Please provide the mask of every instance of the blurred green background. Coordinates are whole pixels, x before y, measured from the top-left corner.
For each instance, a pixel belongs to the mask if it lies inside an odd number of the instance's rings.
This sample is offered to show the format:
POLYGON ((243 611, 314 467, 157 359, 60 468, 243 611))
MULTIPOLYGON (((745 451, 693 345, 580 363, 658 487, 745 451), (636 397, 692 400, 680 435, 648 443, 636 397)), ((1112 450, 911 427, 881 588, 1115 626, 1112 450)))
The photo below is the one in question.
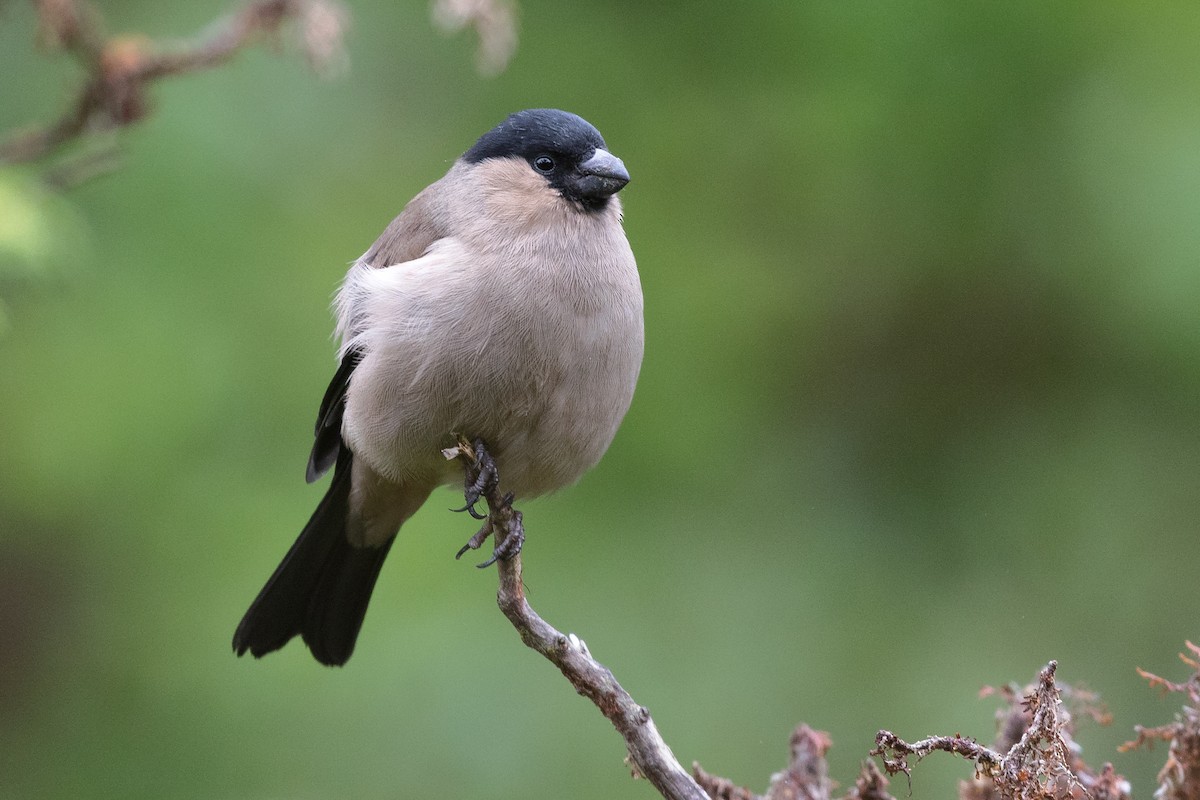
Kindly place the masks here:
MULTIPOLYGON (((788 732, 801 719, 833 735, 832 774, 846 789, 881 726, 908 738, 956 731, 990 740, 995 701, 976 699, 980 685, 1029 680, 1047 660, 1107 698, 1116 722, 1079 732, 1089 762, 1112 760, 1146 798, 1165 752, 1116 754, 1136 723, 1163 724, 1176 709, 1137 679, 1135 665, 1182 678, 1174 653, 1200 633, 1200 12, 1193 3, 720 2, 522 2, 520 47, 510 69, 492 80, 475 74, 473 36, 437 34, 425 3, 351 2, 350 73, 321 82, 293 54, 251 49, 222 69, 161 83, 153 116, 122 135, 123 168, 62 195, 40 193, 29 171, 0 170, 0 795, 17 798, 653 797, 649 785, 630 783, 617 734, 548 664, 524 648, 494 605, 495 577, 451 556, 473 529, 445 490, 406 527, 385 569, 354 658, 344 670, 321 669, 298 642, 259 663, 231 655, 232 629, 324 491, 302 481, 312 421, 333 364, 328 301, 344 271, 408 199, 509 111, 534 106, 566 107, 595 122, 635 178, 623 197, 646 294, 647 353, 635 404, 605 461, 576 487, 525 505, 530 600, 555 625, 579 633, 653 716, 678 757, 761 791, 786 760, 788 732)), ((71 59, 37 54, 30 5, 9 1, 0 8, 0 130, 58 115, 79 79, 71 59)), ((192 33, 225 11, 226 2, 101 2, 112 29, 168 38, 192 33)), ((913 797, 949 797, 970 766, 941 757, 915 770, 913 797)))

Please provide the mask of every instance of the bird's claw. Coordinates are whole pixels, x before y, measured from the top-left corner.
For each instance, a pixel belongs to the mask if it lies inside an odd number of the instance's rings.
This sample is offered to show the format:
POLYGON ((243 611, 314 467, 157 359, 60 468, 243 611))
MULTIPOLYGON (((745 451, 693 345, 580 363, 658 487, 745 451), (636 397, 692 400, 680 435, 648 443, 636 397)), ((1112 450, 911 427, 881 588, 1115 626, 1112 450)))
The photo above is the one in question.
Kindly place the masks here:
POLYGON ((483 520, 488 517, 475 509, 476 504, 495 488, 498 482, 498 474, 495 464, 482 439, 476 439, 465 472, 464 497, 465 503, 463 507, 450 510, 456 512, 466 512, 476 520, 483 520))
MULTIPOLYGON (((499 508, 492 511, 499 511, 508 515, 507 535, 503 540, 498 542, 489 558, 476 566, 481 569, 491 566, 499 560, 507 560, 518 554, 522 549, 525 537, 521 512, 512 508, 513 494, 510 492, 505 495, 499 508)), ((490 515, 483 526, 457 552, 455 558, 458 559, 468 551, 479 549, 496 528, 490 515)))
POLYGON ((448 509, 452 512, 457 513, 467 512, 472 517, 477 520, 483 520, 487 518, 487 514, 480 514, 473 506, 479 501, 478 497, 473 500, 468 501, 468 503, 462 507, 448 509))
POLYGON ((489 518, 485 525, 464 544, 456 554, 456 560, 460 559, 468 550, 475 550, 480 548, 484 542, 493 532, 492 522, 489 518))
POLYGON ((499 560, 509 560, 521 552, 525 538, 521 512, 511 508, 511 494, 506 497, 507 505, 511 513, 507 536, 495 546, 491 557, 476 566, 482 570, 494 564, 499 560))
POLYGON ((507 532, 503 540, 497 542, 490 558, 477 566, 482 569, 491 566, 499 560, 507 560, 517 555, 521 550, 525 539, 521 513, 512 507, 514 496, 511 491, 495 502, 499 479, 497 468, 482 439, 475 439, 473 446, 468 444, 465 439, 460 439, 458 447, 444 451, 448 458, 460 457, 466 462, 464 492, 465 506, 451 511, 461 512, 465 511, 477 520, 485 520, 484 524, 457 552, 455 558, 459 559, 469 550, 479 549, 496 530, 496 519, 500 520, 500 529, 507 532), (482 514, 474 508, 481 499, 488 502, 489 514, 482 514))

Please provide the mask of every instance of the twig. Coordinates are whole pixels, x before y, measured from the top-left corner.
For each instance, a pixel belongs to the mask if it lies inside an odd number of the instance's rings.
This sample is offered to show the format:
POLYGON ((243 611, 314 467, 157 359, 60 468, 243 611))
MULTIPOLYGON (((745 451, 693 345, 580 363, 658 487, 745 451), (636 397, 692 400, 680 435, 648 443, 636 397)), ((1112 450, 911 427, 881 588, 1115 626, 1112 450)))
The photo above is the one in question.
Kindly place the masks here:
POLYGON ((990 775, 999 770, 1003 762, 1003 756, 971 738, 957 736, 931 736, 909 744, 888 730, 880 730, 876 737, 876 748, 869 754, 880 757, 886 771, 893 775, 899 773, 911 775, 909 757, 914 756, 919 760, 933 752, 940 751, 957 754, 975 763, 977 772, 990 775), (888 758, 888 753, 895 753, 895 758, 888 758))
POLYGON ((763 800, 762 797, 724 777, 713 775, 705 771, 697 762, 693 762, 692 773, 698 783, 712 800, 763 800))
MULTIPOLYGON (((646 778, 667 800, 711 800, 708 796, 682 767, 660 735, 648 710, 636 703, 608 669, 593 658, 584 642, 573 634, 565 635, 543 620, 528 604, 522 581, 522 565, 520 553, 498 562, 499 584, 497 599, 499 607, 519 633, 522 641, 554 664, 580 694, 589 698, 624 738, 635 775, 646 778)), ((489 506, 489 522, 497 542, 504 541, 518 513, 505 503, 497 481, 484 494, 489 506)), ((456 447, 443 451, 448 458, 461 458, 468 464, 473 457, 473 447, 463 441, 456 447)))
POLYGON ((1150 746, 1157 740, 1168 741, 1168 752, 1166 761, 1158 775, 1159 786, 1154 796, 1163 800, 1197 800, 1200 796, 1200 647, 1190 642, 1185 642, 1190 654, 1180 653, 1180 659, 1194 671, 1185 682, 1173 682, 1139 668, 1138 672, 1153 687, 1158 687, 1165 692, 1180 693, 1187 697, 1184 705, 1171 724, 1150 728, 1135 725, 1137 739, 1125 744, 1119 749, 1126 751, 1137 747, 1150 746))
POLYGON ((1052 661, 1039 673, 1037 685, 1024 699, 1024 709, 1030 715, 1028 725, 1005 753, 980 745, 976 740, 959 736, 934 736, 909 744, 889 731, 881 730, 876 737, 876 747, 870 754, 881 758, 885 769, 890 775, 900 772, 911 775, 910 757, 922 758, 935 750, 956 753, 974 762, 977 779, 990 779, 1001 797, 1026 799, 1053 797, 1072 797, 1087 792, 1080 777, 1092 780, 1090 771, 1074 757, 1067 742, 1069 717, 1062 708, 1060 692, 1055 682, 1057 662, 1052 661))
POLYGON ((855 784, 847 795, 845 800, 896 800, 887 790, 889 781, 872 760, 865 760, 856 779, 855 784))
MULTIPOLYGON (((829 734, 800 723, 790 737, 791 757, 787 768, 773 775, 767 793, 761 796, 724 778, 710 774, 701 768, 698 763, 693 764, 693 772, 698 782, 713 800, 830 800, 834 784, 829 777, 826 756, 832 742, 829 734)), ((888 781, 872 760, 864 762, 852 788, 841 800, 896 800, 887 791, 888 781)))
MULTIPOLYGON (((38 14, 40 46, 70 53, 86 71, 72 104, 53 122, 0 136, 0 163, 25 163, 43 159, 92 134, 120 129, 145 118, 150 112, 149 87, 161 78, 215 68, 230 61, 238 51, 264 40, 273 41, 290 28, 308 62, 318 73, 331 74, 346 65, 343 40, 349 17, 338 0, 250 0, 213 23, 189 43, 162 44, 140 35, 105 36, 102 15, 86 0, 31 0, 38 14)), ((515 0, 436 0, 431 10, 435 23, 451 33, 470 26, 479 38, 477 63, 480 73, 493 76, 503 71, 515 53, 518 38, 515 0)), ((101 172, 115 168, 116 141, 108 141, 102 153, 86 153, 54 168, 51 181, 61 185, 77 184, 101 172)))
POLYGON ((825 757, 832 743, 829 733, 813 729, 805 724, 801 724, 794 731, 790 739, 791 759, 787 769, 773 776, 764 800, 830 800, 832 789, 832 783, 828 776, 828 765, 825 757))
MULTIPOLYGON (((42 159, 90 133, 119 129, 143 119, 150 111, 149 86, 161 78, 212 68, 229 61, 238 51, 265 38, 278 36, 288 23, 298 27, 302 51, 317 71, 327 71, 344 63, 342 40, 348 16, 334 0, 253 0, 214 23, 191 43, 163 46, 141 36, 127 35, 105 38, 100 14, 84 0, 33 0, 39 16, 39 39, 43 46, 65 50, 77 59, 87 73, 73 103, 56 121, 6 136, 0 146, 0 162, 21 163, 42 159)), ((70 177, 60 167, 58 181, 70 177)), ((94 170, 96 158, 88 156, 94 170)))

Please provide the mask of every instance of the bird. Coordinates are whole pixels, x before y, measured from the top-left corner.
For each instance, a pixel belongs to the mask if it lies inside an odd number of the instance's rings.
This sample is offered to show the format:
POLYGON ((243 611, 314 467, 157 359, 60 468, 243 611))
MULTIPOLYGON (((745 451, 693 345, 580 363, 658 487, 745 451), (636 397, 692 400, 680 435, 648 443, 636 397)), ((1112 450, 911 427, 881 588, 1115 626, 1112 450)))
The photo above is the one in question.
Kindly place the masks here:
MULTIPOLYGON (((528 109, 511 114, 456 159, 445 175, 414 196, 367 251, 350 266, 334 300, 338 365, 321 403, 305 477, 311 483, 333 468, 328 489, 296 540, 245 613, 232 639, 235 654, 262 657, 300 636, 318 663, 342 667, 353 653, 374 586, 399 530, 439 486, 463 483, 463 472, 440 451, 460 441, 476 442, 476 452, 504 480, 505 500, 534 498, 573 484, 605 454, 632 401, 644 351, 643 293, 635 258, 624 230, 620 192, 631 179, 623 161, 611 153, 599 131, 579 115, 556 109, 528 109)), ((483 481, 467 479, 466 508, 473 514, 483 481)))

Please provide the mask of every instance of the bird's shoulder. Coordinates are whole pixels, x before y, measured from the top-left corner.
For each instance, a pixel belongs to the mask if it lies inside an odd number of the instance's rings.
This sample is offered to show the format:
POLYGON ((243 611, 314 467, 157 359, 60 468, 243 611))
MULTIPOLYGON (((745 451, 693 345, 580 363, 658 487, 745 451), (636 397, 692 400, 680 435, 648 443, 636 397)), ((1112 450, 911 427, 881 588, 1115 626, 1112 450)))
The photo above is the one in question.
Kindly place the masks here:
POLYGON ((447 210, 443 179, 431 185, 415 196, 391 222, 360 260, 369 266, 380 268, 411 261, 420 257, 436 242, 450 235, 454 222, 447 210))

